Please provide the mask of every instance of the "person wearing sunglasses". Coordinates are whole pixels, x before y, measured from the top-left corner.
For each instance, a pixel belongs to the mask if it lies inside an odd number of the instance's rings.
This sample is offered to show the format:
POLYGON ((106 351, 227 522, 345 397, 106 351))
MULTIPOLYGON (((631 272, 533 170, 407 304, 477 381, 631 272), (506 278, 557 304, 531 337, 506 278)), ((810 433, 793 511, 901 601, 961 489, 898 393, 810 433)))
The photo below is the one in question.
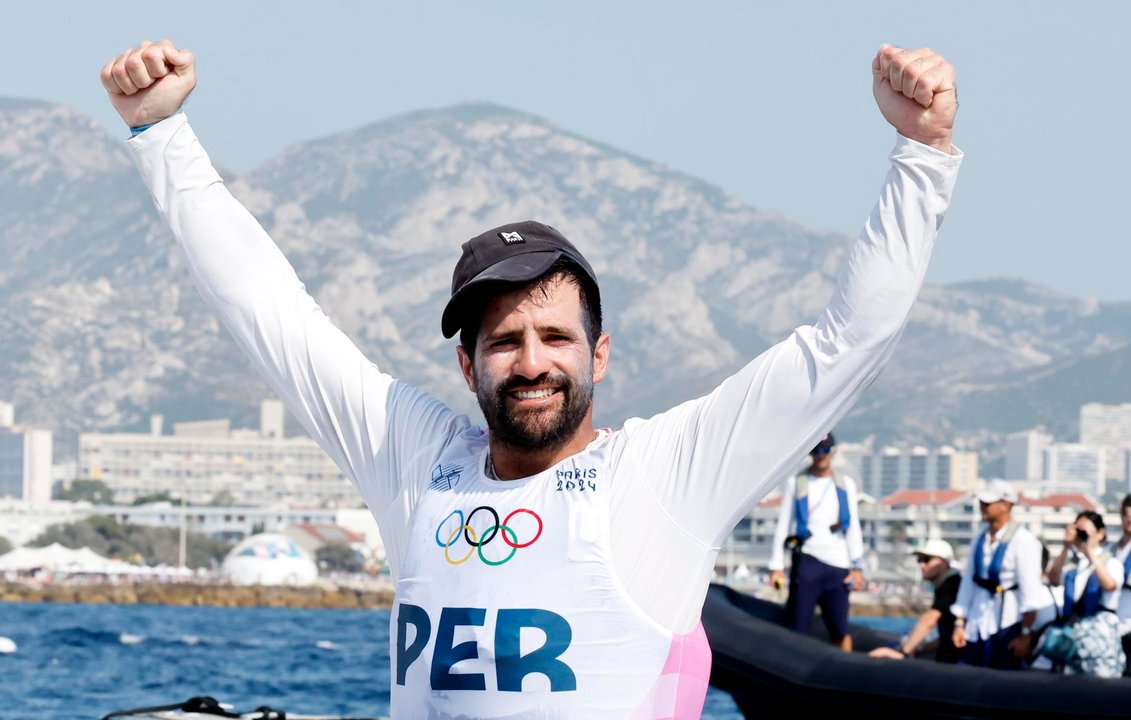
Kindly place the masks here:
POLYGON ((970 558, 965 565, 957 599, 952 609, 956 618, 953 639, 959 650, 959 663, 1001 669, 1023 669, 1032 650, 1037 613, 1047 597, 1042 584, 1042 545, 1034 534, 1012 518, 1012 508, 1020 500, 1016 490, 1006 481, 992 480, 976 496, 985 527, 972 542, 970 558))
POLYGON ((960 573, 952 567, 954 560, 953 548, 949 543, 938 538, 931 538, 921 547, 912 550, 923 580, 930 583, 934 590, 932 606, 920 615, 909 633, 894 647, 879 647, 869 652, 870 657, 897 659, 911 658, 921 653, 934 653, 933 658, 938 662, 957 663, 958 651, 953 642, 954 614, 950 609, 957 597, 961 578, 960 573), (932 632, 937 629, 937 640, 926 641, 932 632))
POLYGON ((846 650, 853 649, 848 624, 850 591, 864 588, 862 536, 857 509, 857 491, 853 478, 838 474, 832 467, 836 442, 830 431, 811 451, 809 468, 787 482, 783 491, 769 566, 771 585, 779 588, 785 585, 784 549, 791 549, 789 592, 784 615, 784 623, 796 632, 809 634, 815 609, 819 606, 831 642, 846 650))

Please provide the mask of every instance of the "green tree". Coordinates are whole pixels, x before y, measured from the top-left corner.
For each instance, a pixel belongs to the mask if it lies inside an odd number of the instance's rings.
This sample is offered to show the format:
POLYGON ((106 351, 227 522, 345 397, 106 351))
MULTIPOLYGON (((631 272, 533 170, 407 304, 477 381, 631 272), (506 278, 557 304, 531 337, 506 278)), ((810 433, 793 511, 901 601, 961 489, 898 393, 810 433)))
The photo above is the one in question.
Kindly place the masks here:
MULTIPOLYGON (((114 518, 105 516, 93 516, 75 523, 50 526, 38 537, 29 544, 38 548, 56 542, 68 548, 88 547, 101 555, 142 562, 149 565, 167 564, 176 565, 179 560, 180 535, 177 528, 143 526, 129 523, 119 524, 114 518)), ((222 561, 232 547, 231 543, 190 532, 186 537, 186 566, 194 568, 210 568, 222 561)))
POLYGON ((132 505, 137 506, 154 503, 163 502, 167 502, 173 504, 180 504, 180 499, 172 495, 167 491, 161 491, 163 492, 138 497, 133 501, 132 505))
POLYGON ((58 489, 54 494, 55 499, 71 501, 87 501, 97 505, 113 504, 113 492, 103 481, 88 479, 74 479, 69 486, 58 489))
POLYGON ((235 505, 235 500, 231 493, 227 490, 221 490, 213 496, 209 504, 210 506, 223 507, 229 507, 235 505))
POLYGON ((328 572, 361 572, 363 568, 361 560, 356 551, 348 545, 343 543, 327 543, 317 549, 315 554, 318 566, 328 572))

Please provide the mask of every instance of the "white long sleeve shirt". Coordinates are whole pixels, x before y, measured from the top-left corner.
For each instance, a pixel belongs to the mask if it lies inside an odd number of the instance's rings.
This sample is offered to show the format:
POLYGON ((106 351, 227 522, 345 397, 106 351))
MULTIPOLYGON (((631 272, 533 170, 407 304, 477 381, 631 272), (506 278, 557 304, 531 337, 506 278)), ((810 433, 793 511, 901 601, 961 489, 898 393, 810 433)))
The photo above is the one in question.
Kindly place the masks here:
POLYGON ((695 717, 705 692, 711 659, 698 620, 718 551, 737 521, 790 471, 874 379, 892 353, 923 280, 934 239, 949 203, 961 159, 899 137, 879 199, 847 262, 828 305, 812 325, 800 327, 707 394, 649 419, 629 419, 620 430, 601 434, 586 450, 531 478, 499 483, 486 474, 487 434, 437 400, 378 369, 323 313, 264 230, 228 192, 181 113, 129 140, 138 168, 184 252, 196 285, 261 375, 359 490, 379 525, 397 590, 391 626, 394 717, 695 717))
MULTIPOLYGON (((995 595, 974 582, 975 563, 972 557, 977 548, 971 547, 971 556, 964 565, 958 597, 951 610, 955 616, 966 620, 965 633, 969 641, 986 640, 1001 630, 1019 622, 1022 614, 1039 609, 1045 602, 1042 586, 1041 543, 1026 527, 1017 527, 1004 553, 999 579, 1002 587, 1015 589, 995 595)), ((991 560, 1001 541, 1002 531, 993 536, 986 532, 982 545, 985 573, 989 571, 991 560)))
MULTIPOLYGON (((1119 619, 1119 631, 1122 636, 1131 633, 1131 588, 1127 587, 1131 584, 1131 577, 1124 576, 1118 601, 1116 614, 1119 619)), ((1131 541, 1123 544, 1113 543, 1110 551, 1120 564, 1121 576, 1123 565, 1131 551, 1131 541)))

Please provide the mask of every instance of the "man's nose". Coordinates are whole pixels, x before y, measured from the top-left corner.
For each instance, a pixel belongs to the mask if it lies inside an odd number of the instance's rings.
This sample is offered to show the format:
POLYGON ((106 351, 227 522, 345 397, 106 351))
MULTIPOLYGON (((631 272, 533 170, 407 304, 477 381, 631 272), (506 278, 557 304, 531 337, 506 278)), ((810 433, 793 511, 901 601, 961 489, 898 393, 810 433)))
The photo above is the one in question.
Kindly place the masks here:
POLYGON ((549 361, 545 346, 539 338, 524 338, 515 361, 513 370, 516 375, 532 380, 546 373, 549 368, 549 361))

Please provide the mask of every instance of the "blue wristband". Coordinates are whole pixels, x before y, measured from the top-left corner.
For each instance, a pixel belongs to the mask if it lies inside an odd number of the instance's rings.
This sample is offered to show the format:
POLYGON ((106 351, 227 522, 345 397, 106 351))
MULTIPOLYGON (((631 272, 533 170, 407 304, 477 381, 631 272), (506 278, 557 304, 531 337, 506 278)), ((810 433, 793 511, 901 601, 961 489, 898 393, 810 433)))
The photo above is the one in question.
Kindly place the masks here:
POLYGON ((153 126, 153 124, 148 124, 130 128, 131 138, 135 137, 153 126))

